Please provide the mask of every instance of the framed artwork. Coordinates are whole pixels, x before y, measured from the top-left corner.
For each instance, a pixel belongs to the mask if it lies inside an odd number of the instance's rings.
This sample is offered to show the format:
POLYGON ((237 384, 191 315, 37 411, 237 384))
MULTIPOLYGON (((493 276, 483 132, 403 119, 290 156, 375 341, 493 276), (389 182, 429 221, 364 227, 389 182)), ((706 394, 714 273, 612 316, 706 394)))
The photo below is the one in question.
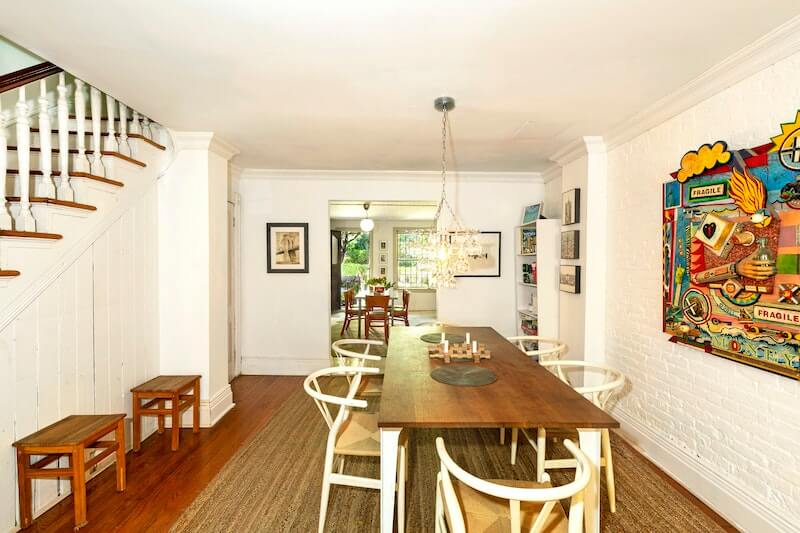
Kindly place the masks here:
POLYGON ((384 240, 383 240, 379 242, 379 250, 382 251, 386 251, 388 248, 388 242, 384 240))
POLYGON ((267 273, 309 273, 308 254, 308 223, 267 223, 267 273))
POLYGON ((379 263, 382 264, 387 264, 387 254, 385 253, 380 253, 379 256, 379 263))
POLYGON ((457 277, 501 277, 501 232, 497 231, 489 231, 487 232, 482 232, 478 235, 478 239, 481 246, 481 253, 467 257, 468 269, 462 274, 455 275, 457 277))
POLYGON ((543 203, 542 202, 525 207, 523 215, 522 225, 526 225, 539 219, 543 210, 543 203))
POLYGON ((561 232, 561 259, 579 259, 579 230, 571 230, 567 231, 561 232))
POLYGON ((577 294, 580 294, 580 281, 581 267, 578 265, 560 265, 559 278, 559 287, 562 292, 577 294))
POLYGON ((562 194, 562 224, 567 225, 575 224, 580 222, 580 189, 575 188, 567 191, 562 194))
POLYGON ((773 126, 774 136, 754 147, 732 147, 722 140, 711 141, 686 152, 663 189, 662 224, 662 257, 663 263, 661 291, 663 329, 670 341, 702 350, 706 353, 800 380, 800 208, 800 113, 793 112, 788 122, 773 126))
POLYGON ((387 272, 387 268, 385 267, 380 267, 380 275, 382 276, 386 276, 387 272))

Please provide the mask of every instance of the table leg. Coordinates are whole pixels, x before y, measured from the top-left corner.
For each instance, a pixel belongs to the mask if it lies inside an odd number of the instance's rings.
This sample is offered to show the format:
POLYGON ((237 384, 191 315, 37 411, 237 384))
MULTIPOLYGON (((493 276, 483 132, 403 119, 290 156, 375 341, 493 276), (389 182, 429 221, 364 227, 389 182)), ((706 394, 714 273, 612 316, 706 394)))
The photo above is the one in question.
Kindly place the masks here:
POLYGON ((85 453, 83 446, 78 446, 72 453, 72 473, 73 482, 72 484, 73 492, 75 523, 75 530, 87 524, 86 480, 85 453))
POLYGON ((600 529, 600 474, 601 452, 601 429, 579 429, 579 436, 580 448, 586 453, 592 465, 590 482, 585 490, 584 503, 585 529, 585 533, 599 533, 600 529))
POLYGON ((179 447, 179 441, 181 421, 180 410, 179 408, 180 402, 179 394, 174 394, 171 399, 172 421, 172 434, 171 451, 177 451, 179 447))
MULTIPOLYGON (((158 431, 157 429, 158 434, 163 434, 165 430, 165 416, 161 414, 157 416, 158 424, 158 431)), ((166 400, 159 400, 158 404, 158 409, 163 410, 166 408, 166 400)))
POLYGON ((116 455, 116 471, 117 491, 120 492, 124 491, 126 487, 126 467, 125 444, 124 419, 123 419, 118 422, 115 430, 115 434, 117 446, 116 455))
POLYGON ((134 392, 133 395, 132 423, 133 427, 132 444, 133 450, 139 452, 141 445, 141 416, 140 412, 141 404, 138 394, 134 392))
POLYGON ((18 484, 19 492, 20 518, 21 528, 26 528, 31 524, 32 518, 31 485, 31 479, 26 476, 26 472, 29 458, 21 449, 16 449, 17 461, 18 484))
POLYGON ((200 382, 199 378, 194 381, 193 387, 193 433, 199 433, 200 421, 200 382))
POLYGON ((358 307, 358 313, 357 317, 358 327, 358 333, 357 338, 361 338, 361 334, 362 330, 361 326, 362 314, 362 303, 361 299, 357 299, 358 307))
POLYGON ((395 488, 397 475, 398 453, 398 446, 401 428, 380 428, 381 451, 380 460, 380 478, 381 482, 380 501, 380 533, 392 533, 393 529, 395 502, 395 488))

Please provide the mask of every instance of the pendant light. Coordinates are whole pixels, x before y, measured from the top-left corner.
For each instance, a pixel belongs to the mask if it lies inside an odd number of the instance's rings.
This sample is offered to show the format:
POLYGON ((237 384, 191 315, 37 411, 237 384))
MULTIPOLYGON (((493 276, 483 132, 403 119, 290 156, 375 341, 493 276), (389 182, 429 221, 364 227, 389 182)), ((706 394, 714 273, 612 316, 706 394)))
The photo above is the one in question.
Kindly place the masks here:
POLYGON ((373 220, 369 218, 369 214, 368 212, 370 207, 370 203, 366 201, 363 205, 365 212, 365 217, 361 220, 359 225, 361 230, 364 232, 369 232, 373 230, 375 224, 373 220))
POLYGON ((435 230, 421 231, 415 235, 414 242, 410 247, 421 262, 424 268, 429 271, 429 278, 433 286, 444 288, 455 287, 455 276, 467 271, 469 267, 468 258, 481 255, 482 249, 477 237, 479 233, 477 230, 466 228, 451 205, 447 197, 446 183, 447 179, 447 148, 448 114, 455 106, 455 99, 446 96, 435 99, 434 108, 442 113, 441 142, 441 194, 434 219, 435 230))

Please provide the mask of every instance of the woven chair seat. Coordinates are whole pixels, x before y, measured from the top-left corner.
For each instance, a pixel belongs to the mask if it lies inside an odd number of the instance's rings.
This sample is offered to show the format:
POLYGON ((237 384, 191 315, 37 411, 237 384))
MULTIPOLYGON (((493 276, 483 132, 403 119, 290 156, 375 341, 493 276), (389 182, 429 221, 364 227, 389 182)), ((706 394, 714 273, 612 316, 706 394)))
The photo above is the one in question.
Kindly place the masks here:
MULTIPOLYGON (((510 509, 508 500, 494 497, 475 490, 458 480, 453 479, 453 486, 462 508, 467 533, 505 533, 511 530, 510 509)), ((568 522, 567 517, 561 505, 557 503, 553 508, 542 530, 547 533, 568 533, 568 522)), ((520 502, 521 518, 521 531, 529 531, 541 511, 543 504, 538 502, 520 502)), ((513 480, 486 480, 492 483, 521 488, 542 488, 551 487, 551 483, 541 483, 513 480)))
POLYGON ((343 425, 335 446, 334 453, 340 455, 369 456, 376 457, 380 457, 380 436, 377 421, 378 419, 377 414, 358 412, 353 411, 343 425))

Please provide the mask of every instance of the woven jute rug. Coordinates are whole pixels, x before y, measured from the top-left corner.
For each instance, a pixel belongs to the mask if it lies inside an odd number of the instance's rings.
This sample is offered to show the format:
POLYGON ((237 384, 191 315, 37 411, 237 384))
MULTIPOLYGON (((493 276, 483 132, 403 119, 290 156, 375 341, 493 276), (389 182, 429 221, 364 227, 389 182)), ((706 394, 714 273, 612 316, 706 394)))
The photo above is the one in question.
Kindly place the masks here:
MULTIPOLYGON (((312 401, 299 389, 249 443, 242 447, 172 527, 172 532, 317 532, 322 469, 327 427, 312 401)), ((535 479, 534 451, 526 444, 521 443, 516 466, 509 465, 510 448, 499 444, 499 430, 418 430, 410 432, 410 478, 407 495, 407 532, 433 532, 434 485, 438 464, 434 444, 435 436, 443 436, 451 454, 462 467, 482 478, 535 479)), ((715 532, 724 530, 696 505, 668 483, 620 438, 612 437, 617 491, 617 510, 615 514, 608 512, 604 480, 602 485, 603 532, 715 532)), ((331 489, 326 532, 368 532, 379 531, 379 494, 373 490, 336 486, 331 489)), ((378 459, 347 459, 345 473, 378 477, 378 459)), ((573 476, 568 470, 551 473, 555 484, 567 483, 573 476)), ((564 454, 564 450, 551 443, 554 455, 564 454)), ((379 403, 373 402, 368 410, 376 412, 379 403)))

